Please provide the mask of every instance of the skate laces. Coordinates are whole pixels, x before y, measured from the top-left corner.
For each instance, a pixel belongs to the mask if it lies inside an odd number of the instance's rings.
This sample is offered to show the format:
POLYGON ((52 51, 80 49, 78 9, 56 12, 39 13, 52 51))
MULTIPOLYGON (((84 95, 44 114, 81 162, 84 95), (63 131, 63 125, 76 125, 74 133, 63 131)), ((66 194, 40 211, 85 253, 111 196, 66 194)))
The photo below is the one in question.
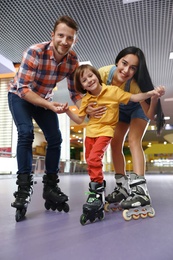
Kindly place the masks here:
POLYGON ((64 196, 65 195, 61 190, 59 186, 56 186, 52 188, 53 189, 51 190, 60 196, 64 196))
POLYGON ((120 186, 122 187, 116 187, 112 193, 107 196, 114 198, 118 195, 121 194, 123 194, 126 198, 128 194, 129 195, 124 187, 120 186))
POLYGON ((14 197, 17 198, 17 197, 20 198, 24 198, 25 199, 30 196, 33 192, 32 190, 29 191, 25 189, 26 190, 22 189, 17 190, 19 191, 14 192, 14 197))
POLYGON ((98 201, 100 197, 100 195, 94 192, 85 192, 86 195, 89 195, 87 201, 89 203, 93 203, 94 201, 98 201))

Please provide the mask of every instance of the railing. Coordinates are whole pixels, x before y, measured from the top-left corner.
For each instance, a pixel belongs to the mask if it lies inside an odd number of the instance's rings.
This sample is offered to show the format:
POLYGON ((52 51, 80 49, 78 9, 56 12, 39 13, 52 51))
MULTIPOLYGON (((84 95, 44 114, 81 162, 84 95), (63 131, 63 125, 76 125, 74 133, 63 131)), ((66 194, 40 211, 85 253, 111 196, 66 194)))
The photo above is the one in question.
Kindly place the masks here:
MULTIPOLYGON (((68 160, 64 161, 60 161, 60 173, 73 173, 77 172, 79 173, 83 173, 87 172, 87 164, 76 160, 68 160)), ((34 156, 33 158, 33 162, 32 169, 33 173, 38 174, 44 174, 45 168, 45 157, 43 156, 34 156)))
MULTIPOLYGON (((17 165, 16 154, 9 152, 0 151, 0 174, 16 174, 17 170, 17 165)), ((60 161, 60 173, 72 173, 70 174, 77 173, 87 173, 87 163, 76 160, 66 160, 64 161, 60 161)), ((173 175, 173 166, 171 165, 161 165, 161 164, 157 166, 152 163, 147 163, 146 166, 146 173, 172 173, 173 175)), ((33 157, 32 172, 36 174, 44 174, 45 170, 45 157, 43 156, 38 156, 34 155, 33 157)), ((104 172, 114 172, 110 163, 103 164, 103 168, 104 172)), ((132 172, 131 168, 127 169, 126 168, 127 172, 132 172)))
POLYGON ((12 174, 16 173, 17 169, 17 162, 15 156, 16 158, 16 154, 13 153, 0 150, 0 174, 12 174))

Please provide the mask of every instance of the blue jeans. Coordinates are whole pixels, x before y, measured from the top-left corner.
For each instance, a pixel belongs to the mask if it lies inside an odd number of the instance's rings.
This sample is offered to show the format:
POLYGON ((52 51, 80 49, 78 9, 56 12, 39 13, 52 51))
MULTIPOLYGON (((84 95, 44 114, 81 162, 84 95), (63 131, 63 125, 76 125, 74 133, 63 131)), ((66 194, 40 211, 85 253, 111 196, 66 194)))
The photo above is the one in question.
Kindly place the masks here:
POLYGON ((18 134, 17 151, 17 156, 18 170, 17 174, 24 173, 31 173, 32 169, 32 145, 34 138, 34 129, 32 119, 34 119, 43 132, 47 142, 47 146, 45 162, 45 169, 47 174, 52 173, 58 173, 59 169, 59 165, 61 148, 62 139, 61 134, 59 127, 58 115, 54 112, 34 105, 22 99, 15 94, 8 92, 8 99, 9 107, 13 117, 13 119, 16 125, 18 134))

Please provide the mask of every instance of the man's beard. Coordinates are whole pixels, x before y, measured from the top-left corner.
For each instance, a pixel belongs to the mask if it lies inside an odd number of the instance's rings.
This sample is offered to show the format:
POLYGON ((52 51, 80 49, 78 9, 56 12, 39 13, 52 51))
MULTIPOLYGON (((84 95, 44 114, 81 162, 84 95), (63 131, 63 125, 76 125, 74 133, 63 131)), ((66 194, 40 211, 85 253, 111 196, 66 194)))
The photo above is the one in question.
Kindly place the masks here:
POLYGON ((57 53, 57 54, 65 56, 69 51, 71 49, 67 48, 69 49, 65 48, 64 49, 63 51, 61 47, 61 45, 60 47, 59 45, 55 47, 55 49, 57 53))

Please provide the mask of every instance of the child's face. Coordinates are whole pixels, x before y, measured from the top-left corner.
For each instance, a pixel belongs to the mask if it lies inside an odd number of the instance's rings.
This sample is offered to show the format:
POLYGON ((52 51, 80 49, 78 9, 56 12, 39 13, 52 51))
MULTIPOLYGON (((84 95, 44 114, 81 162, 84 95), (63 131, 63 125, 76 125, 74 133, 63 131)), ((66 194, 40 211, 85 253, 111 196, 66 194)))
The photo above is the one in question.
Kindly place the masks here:
POLYGON ((87 91, 92 93, 93 92, 100 86, 99 81, 97 77, 91 70, 87 69, 85 69, 83 74, 84 75, 80 76, 80 81, 83 87, 83 89, 85 89, 87 91))

